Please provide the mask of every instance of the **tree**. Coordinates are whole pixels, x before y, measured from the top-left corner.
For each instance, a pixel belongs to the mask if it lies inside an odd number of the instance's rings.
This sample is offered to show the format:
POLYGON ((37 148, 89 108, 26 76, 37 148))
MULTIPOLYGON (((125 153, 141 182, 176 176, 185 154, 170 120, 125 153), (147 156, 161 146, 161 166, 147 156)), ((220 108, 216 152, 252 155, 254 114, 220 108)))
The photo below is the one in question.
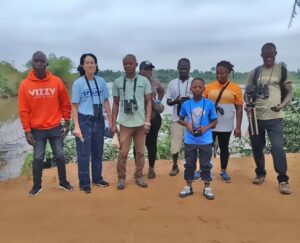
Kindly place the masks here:
POLYGON ((297 14, 296 9, 298 6, 300 9, 300 0, 295 0, 291 16, 289 24, 289 27, 291 27, 293 19, 294 19, 297 14))

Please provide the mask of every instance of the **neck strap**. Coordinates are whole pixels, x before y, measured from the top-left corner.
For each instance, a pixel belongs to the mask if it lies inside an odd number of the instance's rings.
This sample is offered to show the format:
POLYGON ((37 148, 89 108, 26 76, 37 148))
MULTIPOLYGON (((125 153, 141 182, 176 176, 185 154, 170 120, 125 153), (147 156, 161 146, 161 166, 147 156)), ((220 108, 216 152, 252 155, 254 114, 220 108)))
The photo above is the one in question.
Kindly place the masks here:
MULTIPOLYGON (((135 77, 134 82, 133 98, 135 100, 136 100, 135 95, 136 91, 137 77, 135 77)), ((126 85, 126 81, 127 81, 125 77, 124 76, 123 85, 124 98, 125 100, 126 85)))
MULTIPOLYGON (((89 89, 91 96, 93 104, 94 104, 93 95, 89 82, 86 76, 85 75, 85 79, 89 89)), ((94 76, 94 80, 98 95, 99 100, 99 104, 101 104, 100 93, 97 83, 97 82, 96 80, 94 76)))

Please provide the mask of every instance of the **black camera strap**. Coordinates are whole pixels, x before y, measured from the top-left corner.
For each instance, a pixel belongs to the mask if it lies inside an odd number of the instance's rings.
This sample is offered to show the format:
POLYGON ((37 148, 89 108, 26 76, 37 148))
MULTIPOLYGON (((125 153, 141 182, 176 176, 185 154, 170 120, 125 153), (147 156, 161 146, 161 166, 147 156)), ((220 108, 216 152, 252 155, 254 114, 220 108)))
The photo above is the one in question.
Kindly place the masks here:
MULTIPOLYGON (((187 79, 186 82, 187 82, 185 90, 185 96, 184 94, 185 98, 187 95, 187 91, 189 83, 189 79, 187 79)), ((181 82, 179 78, 178 79, 178 92, 180 97, 181 97, 180 86, 180 82, 181 82)))
MULTIPOLYGON (((201 127, 202 120, 204 113, 204 111, 206 100, 203 96, 200 101, 203 99, 202 113, 200 118, 200 122, 199 124, 201 127)), ((192 111, 192 107, 191 102, 192 104, 193 99, 190 99, 190 113, 192 124, 192 128, 194 128, 194 123, 192 111)))
POLYGON ((217 109, 219 102, 225 89, 226 89, 230 82, 228 81, 226 85, 222 87, 222 88, 219 94, 215 103, 215 108, 217 109))
MULTIPOLYGON (((88 80, 86 76, 85 75, 85 79, 89 89, 91 96, 93 104, 94 104, 93 95, 91 88, 91 87, 88 80)), ((99 100, 99 104, 103 104, 101 102, 100 96, 100 92, 98 87, 97 82, 94 76, 94 80, 98 95, 99 100)))
MULTIPOLYGON (((134 101, 136 101, 135 93, 136 93, 137 78, 138 77, 135 77, 134 82, 133 98, 134 101)), ((126 79, 124 76, 123 85, 124 99, 126 99, 125 95, 126 89, 126 79)))

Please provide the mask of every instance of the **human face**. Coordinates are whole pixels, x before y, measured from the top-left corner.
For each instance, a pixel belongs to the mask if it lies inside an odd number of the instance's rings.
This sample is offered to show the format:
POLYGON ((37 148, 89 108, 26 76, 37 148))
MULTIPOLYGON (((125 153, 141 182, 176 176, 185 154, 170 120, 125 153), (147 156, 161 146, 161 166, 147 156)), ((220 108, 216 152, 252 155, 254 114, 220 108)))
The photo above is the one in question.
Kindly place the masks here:
POLYGON ((180 80, 182 80, 183 81, 188 79, 189 77, 190 68, 190 64, 187 62, 180 62, 178 65, 177 69, 178 69, 179 76, 180 80))
POLYGON ((263 59, 264 65, 266 68, 270 68, 274 65, 275 61, 275 58, 277 54, 276 49, 272 48, 266 48, 268 49, 263 49, 261 55, 261 56, 263 59))
POLYGON ((220 66, 219 65, 216 69, 216 77, 217 81, 221 84, 225 84, 228 80, 229 71, 226 67, 220 66))
POLYGON ((135 75, 135 71, 137 66, 137 63, 135 58, 131 56, 128 56, 123 59, 123 65, 126 75, 133 76, 131 75, 135 75))
POLYGON ((93 57, 91 56, 86 56, 84 60, 84 62, 82 66, 82 67, 84 70, 86 75, 91 76, 93 76, 96 71, 96 68, 97 66, 93 57))
POLYGON ((205 89, 205 84, 200 80, 194 80, 191 85, 191 89, 190 87, 192 94, 193 92, 193 96, 197 97, 201 97, 203 92, 205 89))
POLYGON ((32 61, 32 67, 36 76, 39 78, 43 78, 44 77, 46 73, 46 69, 48 64, 47 62, 47 58, 45 54, 41 52, 37 52, 33 54, 32 61))
POLYGON ((152 76, 152 70, 154 70, 150 67, 148 68, 141 69, 140 74, 143 76, 147 77, 149 80, 152 76))

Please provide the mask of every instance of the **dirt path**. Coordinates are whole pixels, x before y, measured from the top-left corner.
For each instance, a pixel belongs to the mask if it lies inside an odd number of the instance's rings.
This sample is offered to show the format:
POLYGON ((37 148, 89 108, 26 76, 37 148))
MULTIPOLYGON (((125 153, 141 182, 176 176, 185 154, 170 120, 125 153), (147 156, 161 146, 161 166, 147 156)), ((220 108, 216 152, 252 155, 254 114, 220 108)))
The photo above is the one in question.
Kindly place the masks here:
POLYGON ((234 158, 229 161, 229 172, 233 179, 232 183, 226 184, 218 179, 219 159, 214 160, 214 173, 215 179, 212 185, 216 197, 215 201, 208 201, 201 195, 203 186, 201 181, 194 183, 194 195, 185 199, 178 198, 178 194, 184 185, 182 167, 179 175, 173 178, 168 175, 169 170, 171 165, 169 161, 157 161, 157 178, 149 181, 149 188, 145 189, 138 188, 134 183, 132 178, 133 170, 133 161, 128 162, 128 172, 127 186, 124 191, 116 191, 116 181, 115 162, 104 163, 104 177, 110 181, 111 186, 107 188, 92 187, 92 194, 86 195, 78 190, 77 164, 67 166, 69 180, 75 185, 75 190, 71 192, 60 191, 57 187, 57 176, 55 168, 44 171, 43 184, 44 191, 36 197, 31 198, 26 195, 32 185, 31 179, 26 177, 0 182, 0 243, 36 243, 54 243, 76 242, 101 243, 178 243, 222 243, 226 242, 233 243, 269 243, 284 242, 289 243, 300 242, 300 154, 288 154, 290 182, 293 190, 293 195, 286 196, 279 194, 271 158, 267 156, 267 178, 265 183, 260 186, 252 185, 251 180, 254 175, 254 166, 252 158, 234 158))

